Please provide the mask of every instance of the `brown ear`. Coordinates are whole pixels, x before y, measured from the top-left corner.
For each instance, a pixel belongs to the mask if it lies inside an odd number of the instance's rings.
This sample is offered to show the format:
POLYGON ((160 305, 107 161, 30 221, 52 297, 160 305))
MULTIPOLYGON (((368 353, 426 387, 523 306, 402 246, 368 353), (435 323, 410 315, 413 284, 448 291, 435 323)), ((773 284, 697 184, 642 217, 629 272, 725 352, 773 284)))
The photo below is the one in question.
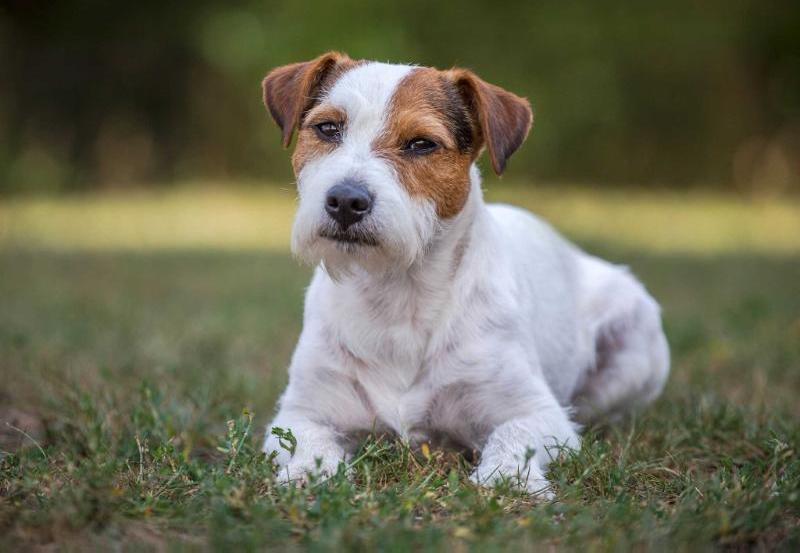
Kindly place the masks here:
POLYGON ((327 75, 338 65, 350 60, 347 55, 336 52, 329 52, 311 61, 291 64, 279 67, 271 71, 262 81, 263 99, 265 105, 282 132, 282 142, 284 147, 288 147, 291 141, 294 130, 299 124, 303 115, 311 108, 327 75))
POLYGON ((493 168, 496 174, 502 174, 510 157, 521 145, 527 136, 533 122, 533 114, 528 100, 482 80, 469 70, 454 69, 448 72, 454 81, 479 125, 479 129, 483 142, 488 148, 493 168))

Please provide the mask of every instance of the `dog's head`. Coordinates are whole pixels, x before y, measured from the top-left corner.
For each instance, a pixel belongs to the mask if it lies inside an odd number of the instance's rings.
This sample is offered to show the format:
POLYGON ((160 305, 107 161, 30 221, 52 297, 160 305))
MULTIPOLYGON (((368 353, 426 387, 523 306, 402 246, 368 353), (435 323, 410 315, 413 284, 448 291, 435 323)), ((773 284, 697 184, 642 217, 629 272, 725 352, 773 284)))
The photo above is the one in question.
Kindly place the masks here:
POLYGON ((283 144, 288 147, 296 129, 299 135, 292 160, 301 199, 293 230, 292 247, 295 254, 312 263, 323 262, 329 271, 345 271, 354 263, 371 270, 409 266, 424 252, 437 233, 462 211, 471 191, 471 165, 484 149, 488 150, 493 168, 500 175, 510 157, 526 138, 533 116, 528 101, 486 82, 468 70, 454 69, 443 71, 430 68, 357 61, 333 51, 311 61, 275 68, 263 81, 264 103, 282 131, 283 144))

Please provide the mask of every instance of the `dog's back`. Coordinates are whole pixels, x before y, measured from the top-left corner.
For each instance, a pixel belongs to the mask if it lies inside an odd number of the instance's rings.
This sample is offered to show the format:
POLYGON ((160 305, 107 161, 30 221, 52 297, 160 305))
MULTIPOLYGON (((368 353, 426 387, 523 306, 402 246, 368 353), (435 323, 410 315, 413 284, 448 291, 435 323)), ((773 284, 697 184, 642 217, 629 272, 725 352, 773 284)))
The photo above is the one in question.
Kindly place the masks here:
POLYGON ((593 345, 580 323, 579 298, 578 250, 544 221, 526 210, 503 204, 488 205, 488 210, 497 227, 496 250, 502 252, 508 263, 504 270, 514 277, 515 299, 524 320, 526 346, 533 359, 537 357, 546 378, 560 402, 567 406, 579 382, 580 375, 593 358, 593 345))

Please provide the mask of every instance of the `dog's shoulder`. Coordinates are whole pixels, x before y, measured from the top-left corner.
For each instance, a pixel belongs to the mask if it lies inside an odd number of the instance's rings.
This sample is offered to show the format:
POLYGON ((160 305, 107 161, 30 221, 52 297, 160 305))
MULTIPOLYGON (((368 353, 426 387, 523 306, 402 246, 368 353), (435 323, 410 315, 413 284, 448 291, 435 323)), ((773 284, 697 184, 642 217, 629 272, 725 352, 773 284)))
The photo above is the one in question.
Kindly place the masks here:
POLYGON ((515 250, 520 248, 533 254, 537 252, 550 251, 564 255, 572 254, 576 248, 567 240, 549 223, 537 215, 522 208, 507 204, 487 204, 488 211, 499 234, 499 239, 504 240, 511 249, 515 250))

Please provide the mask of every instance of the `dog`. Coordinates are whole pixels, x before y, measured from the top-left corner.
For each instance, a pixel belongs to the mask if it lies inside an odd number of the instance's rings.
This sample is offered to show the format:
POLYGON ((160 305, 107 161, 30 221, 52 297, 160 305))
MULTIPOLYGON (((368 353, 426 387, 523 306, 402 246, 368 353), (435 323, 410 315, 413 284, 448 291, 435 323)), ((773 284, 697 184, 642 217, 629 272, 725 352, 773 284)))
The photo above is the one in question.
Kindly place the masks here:
POLYGON ((581 424, 616 417, 650 403, 660 394, 669 372, 669 350, 662 326, 659 305, 629 271, 581 251, 532 214, 514 207, 484 203, 476 161, 484 150, 498 176, 529 133, 533 117, 529 102, 460 68, 447 70, 355 60, 332 51, 311 61, 274 68, 263 80, 263 99, 287 147, 298 132, 292 161, 300 203, 292 230, 292 253, 316 268, 306 295, 303 328, 289 368, 289 382, 267 434, 263 450, 274 453, 284 481, 305 482, 311 476, 332 475, 355 451, 358 436, 374 432, 397 436, 415 448, 427 443, 480 453, 471 480, 483 486, 507 481, 531 493, 551 493, 545 476, 548 464, 564 449, 578 449, 581 424), (291 449, 279 436, 288 428, 297 440, 291 449))

